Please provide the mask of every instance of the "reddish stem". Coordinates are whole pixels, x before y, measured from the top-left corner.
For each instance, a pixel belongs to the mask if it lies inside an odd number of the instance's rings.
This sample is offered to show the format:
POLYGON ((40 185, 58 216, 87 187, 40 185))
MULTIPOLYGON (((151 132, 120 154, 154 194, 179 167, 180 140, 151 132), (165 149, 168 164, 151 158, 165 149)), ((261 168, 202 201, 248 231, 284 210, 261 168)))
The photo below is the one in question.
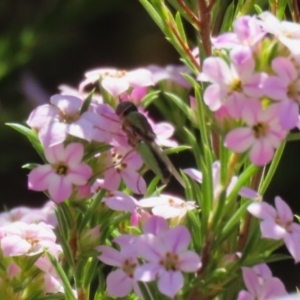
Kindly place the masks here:
POLYGON ((178 3, 181 7, 191 19, 199 30, 200 27, 200 22, 196 15, 193 12, 184 2, 183 0, 177 0, 178 3))
POLYGON ((171 30, 177 39, 183 49, 189 57, 191 61, 198 70, 200 70, 200 66, 198 62, 193 55, 188 45, 184 42, 176 28, 172 22, 169 22, 169 25, 171 30))

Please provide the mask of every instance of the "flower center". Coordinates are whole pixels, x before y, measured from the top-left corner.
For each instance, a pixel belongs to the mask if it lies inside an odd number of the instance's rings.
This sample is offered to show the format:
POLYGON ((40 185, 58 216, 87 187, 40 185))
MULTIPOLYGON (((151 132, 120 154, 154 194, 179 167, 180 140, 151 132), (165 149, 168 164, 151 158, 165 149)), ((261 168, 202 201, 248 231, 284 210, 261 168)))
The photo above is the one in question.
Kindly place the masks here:
POLYGON ((235 91, 242 92, 242 83, 240 79, 236 78, 236 80, 235 78, 231 84, 230 88, 232 92, 235 91))
POLYGON ((126 73, 126 71, 124 70, 117 70, 113 72, 110 72, 108 71, 103 74, 105 76, 103 77, 119 78, 125 77, 126 73))
POLYGON ((300 96, 300 91, 298 86, 298 82, 294 82, 288 86, 288 90, 287 93, 288 97, 297 103, 299 102, 300 96))
POLYGON ((61 175, 59 176, 64 176, 68 174, 68 167, 62 163, 59 164, 52 167, 55 169, 56 174, 61 175))
POLYGON ((59 122, 60 121, 62 123, 70 124, 76 122, 80 117, 80 112, 75 113, 67 115, 64 111, 60 110, 59 122))
POLYGON ((124 157, 124 156, 120 154, 113 151, 111 153, 112 158, 112 162, 114 167, 119 174, 123 169, 126 169, 127 165, 127 163, 123 161, 124 157))
POLYGON ((267 124, 263 123, 257 123, 257 124, 252 127, 252 128, 254 132, 254 134, 257 139, 261 137, 265 137, 267 134, 268 128, 267 124))
POLYGON ((177 254, 172 254, 174 253, 167 252, 164 259, 163 259, 158 263, 162 266, 164 266, 167 271, 177 271, 178 269, 178 259, 179 259, 177 254))
POLYGON ((136 261, 134 261, 131 257, 130 259, 126 259, 124 260, 122 268, 125 273, 131 278, 133 278, 134 271, 137 265, 136 261))
POLYGON ((292 221, 284 222, 278 215, 275 219, 276 224, 277 224, 286 230, 287 232, 292 233, 292 229, 289 227, 291 226, 293 222, 292 221))

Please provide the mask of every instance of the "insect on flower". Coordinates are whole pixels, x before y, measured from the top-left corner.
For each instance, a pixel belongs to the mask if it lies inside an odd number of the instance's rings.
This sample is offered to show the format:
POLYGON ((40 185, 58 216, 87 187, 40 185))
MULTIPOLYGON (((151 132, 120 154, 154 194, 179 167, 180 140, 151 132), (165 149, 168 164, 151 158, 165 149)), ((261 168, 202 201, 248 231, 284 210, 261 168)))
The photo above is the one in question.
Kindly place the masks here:
POLYGON ((168 157, 163 151, 155 142, 156 136, 146 117, 142 114, 138 112, 136 105, 129 101, 123 101, 116 107, 116 113, 119 117, 122 124, 122 129, 126 134, 128 139, 128 143, 138 152, 150 169, 161 179, 164 184, 168 183, 172 174, 183 187, 186 187, 180 175, 168 157))

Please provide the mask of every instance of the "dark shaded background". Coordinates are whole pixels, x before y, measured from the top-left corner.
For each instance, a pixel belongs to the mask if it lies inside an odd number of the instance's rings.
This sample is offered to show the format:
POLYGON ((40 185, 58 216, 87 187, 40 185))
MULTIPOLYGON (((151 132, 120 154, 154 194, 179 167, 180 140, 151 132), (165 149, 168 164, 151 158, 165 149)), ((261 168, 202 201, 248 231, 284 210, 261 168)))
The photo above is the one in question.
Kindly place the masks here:
MULTIPOLYGON (((28 162, 36 162, 40 160, 26 139, 3 124, 7 122, 13 122, 24 123, 30 112, 34 107, 58 91, 57 86, 63 83, 77 86, 85 71, 96 67, 107 66, 123 68, 132 68, 153 63, 163 65, 179 62, 177 54, 167 42, 162 34, 137 1, 133 0, 39 0, 17 0, 13 1, 1 0, 0 6, 0 191, 1 210, 4 206, 10 208, 18 205, 39 206, 46 200, 44 194, 27 190, 27 178, 28 170, 22 170, 21 166, 28 162), (31 78, 37 80, 43 90, 36 90, 41 96, 36 101, 24 92, 31 78)), ((300 214, 300 199, 299 195, 300 179, 300 143, 294 142, 287 146, 282 162, 271 186, 264 198, 273 203, 274 195, 279 195, 289 203, 296 214, 300 214)), ((294 290, 296 285, 300 286, 300 268, 291 261, 272 264, 275 275, 283 278, 288 289, 294 290)), ((190 160, 185 163, 190 167, 190 160)))

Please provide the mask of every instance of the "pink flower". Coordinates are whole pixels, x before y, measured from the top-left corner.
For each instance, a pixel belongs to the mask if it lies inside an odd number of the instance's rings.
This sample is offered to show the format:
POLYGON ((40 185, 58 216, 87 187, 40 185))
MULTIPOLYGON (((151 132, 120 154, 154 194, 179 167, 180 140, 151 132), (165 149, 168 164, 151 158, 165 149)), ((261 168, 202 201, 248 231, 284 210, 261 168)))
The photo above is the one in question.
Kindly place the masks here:
POLYGON ((253 203, 248 206, 248 211, 253 215, 258 218, 262 220, 260 224, 261 231, 262 237, 272 239, 278 240, 283 239, 288 250, 297 263, 300 261, 300 225, 294 222, 293 221, 293 214, 291 210, 287 204, 279 197, 275 197, 275 205, 276 209, 267 203, 263 202, 257 202, 253 203))
POLYGON ((147 198, 143 199, 139 201, 139 205, 144 208, 148 207, 152 208, 152 213, 157 216, 160 216, 166 219, 178 217, 179 221, 183 218, 189 210, 195 209, 196 207, 195 201, 185 201, 177 197, 171 196, 172 195, 161 194, 160 196, 147 198))
MULTIPOLYGON (((297 125, 298 121, 300 98, 300 85, 299 72, 290 60, 284 57, 277 57, 272 60, 272 67, 277 76, 270 76, 265 80, 264 85, 264 90, 267 96, 275 100, 280 101, 279 108, 280 121, 283 128, 288 130, 293 128, 297 125)), ((299 44, 300 46, 300 39, 299 44)))
POLYGON ((276 104, 271 105, 265 110, 263 110, 259 101, 255 99, 248 99, 242 111, 242 116, 247 126, 234 129, 228 133, 225 139, 225 146, 238 153, 241 153, 250 150, 249 154, 251 162, 257 165, 264 165, 270 162, 274 154, 274 149, 279 147, 281 142, 286 137, 286 133, 280 126, 278 114, 278 105, 276 104))
POLYGON ((114 191, 118 189, 122 178, 128 187, 135 193, 140 194, 144 194, 146 190, 146 184, 144 180, 141 176, 137 171, 143 166, 143 162, 139 155, 128 148, 119 147, 115 147, 107 153, 106 162, 106 170, 104 176, 104 183, 103 187, 109 190, 114 191))
POLYGON ((266 34, 266 32, 262 30, 261 23, 260 19, 259 21, 256 16, 243 16, 237 19, 236 19, 233 25, 233 32, 221 34, 217 38, 213 38, 213 45, 217 48, 232 48, 241 45, 250 46, 248 47, 254 48, 257 44, 266 34))
MULTIPOLYGON (((139 205, 139 202, 129 195, 119 191, 115 190, 113 191, 107 191, 105 196, 103 198, 102 202, 103 202, 111 209, 117 211, 124 211, 131 212, 133 213, 139 205)), ((104 186, 104 180, 102 179, 97 179, 93 185, 92 187, 92 191, 94 194, 95 198, 99 190, 101 190, 104 186)))
POLYGON ((287 293, 283 284, 278 278, 273 277, 263 278, 256 273, 254 269, 244 267, 242 268, 243 278, 248 291, 243 290, 239 294, 237 300, 270 300, 276 297, 286 295, 287 293))
POLYGON ((169 65, 165 67, 160 67, 155 65, 151 65, 146 68, 152 73, 154 82, 156 84, 159 82, 164 80, 174 82, 186 88, 190 88, 191 86, 187 80, 181 75, 184 74, 189 74, 191 73, 189 69, 185 66, 177 65, 169 65))
POLYGON ((1 240, 1 246, 4 256, 19 256, 24 255, 31 256, 37 254, 41 252, 46 248, 57 257, 57 253, 60 248, 55 242, 56 241, 56 237, 53 231, 52 227, 44 223, 34 224, 28 224, 21 222, 16 222, 5 226, 1 228, 1 233, 4 235, 1 240))
MULTIPOLYGON (((105 246, 99 246, 96 248, 101 254, 98 259, 108 265, 112 266, 117 267, 114 271, 110 272, 106 279, 107 287, 107 293, 112 296, 119 297, 124 297, 129 294, 133 290, 142 300, 143 297, 138 285, 137 281, 134 277, 134 272, 138 264, 137 256, 136 247, 132 245, 124 246, 124 238, 121 243, 121 249, 122 250, 118 251, 111 247, 105 246)), ((128 235, 128 244, 130 239, 128 235)))
POLYGON ((94 113, 87 111, 81 114, 80 112, 83 101, 75 96, 57 94, 50 98, 51 105, 47 104, 37 107, 30 115, 26 123, 32 128, 38 130, 38 135, 42 144, 45 148, 53 146, 64 142, 68 134, 90 141, 91 141, 94 132, 93 125, 90 121, 90 119, 94 113))
POLYGON ((92 174, 92 169, 86 164, 81 161, 83 157, 84 151, 82 144, 78 143, 71 143, 65 147, 61 144, 45 149, 45 155, 50 164, 42 165, 34 169, 29 173, 28 182, 29 189, 37 191, 43 191, 48 190, 52 200, 59 203, 65 200, 71 196, 73 189, 73 185, 78 186, 85 185, 92 174))
POLYGON ((127 138, 125 134, 121 129, 121 124, 119 118, 116 114, 114 109, 110 105, 106 104, 99 104, 94 107, 95 114, 90 117, 90 121, 91 121, 93 125, 94 131, 92 139, 98 142, 102 142, 113 145, 128 145, 127 138))
POLYGON ((136 269, 134 275, 137 280, 147 282, 158 279, 158 288, 161 293, 171 298, 173 298, 180 290, 184 284, 184 280, 182 272, 196 272, 201 266, 200 258, 196 253, 187 250, 188 245, 190 244, 191 238, 189 231, 183 226, 179 226, 165 231, 157 236, 151 233, 147 233, 140 236, 137 246, 140 256, 144 258, 147 262, 142 265, 139 265, 136 269))
POLYGON ((274 35, 284 45, 294 54, 296 55, 300 54, 300 25, 296 23, 285 21, 281 21, 275 17, 272 13, 268 12, 263 12, 259 16, 262 21, 261 23, 265 31, 274 35))
POLYGON ((153 81, 151 72, 146 69, 139 68, 131 71, 119 70, 111 68, 101 68, 90 71, 85 74, 86 79, 80 83, 79 90, 81 93, 87 85, 99 81, 101 77, 101 84, 103 88, 109 92, 112 96, 116 97, 126 91, 131 87, 143 87, 153 85, 153 81))
POLYGON ((208 81, 213 83, 207 87, 204 93, 204 101, 212 111, 218 110, 224 102, 230 101, 236 94, 251 97, 260 97, 263 95, 262 84, 266 76, 264 73, 254 73, 255 69, 255 62, 252 56, 251 48, 239 46, 231 50, 230 55, 231 63, 229 66, 221 57, 210 57, 205 60, 203 66, 203 72, 196 78, 200 81, 208 81))

